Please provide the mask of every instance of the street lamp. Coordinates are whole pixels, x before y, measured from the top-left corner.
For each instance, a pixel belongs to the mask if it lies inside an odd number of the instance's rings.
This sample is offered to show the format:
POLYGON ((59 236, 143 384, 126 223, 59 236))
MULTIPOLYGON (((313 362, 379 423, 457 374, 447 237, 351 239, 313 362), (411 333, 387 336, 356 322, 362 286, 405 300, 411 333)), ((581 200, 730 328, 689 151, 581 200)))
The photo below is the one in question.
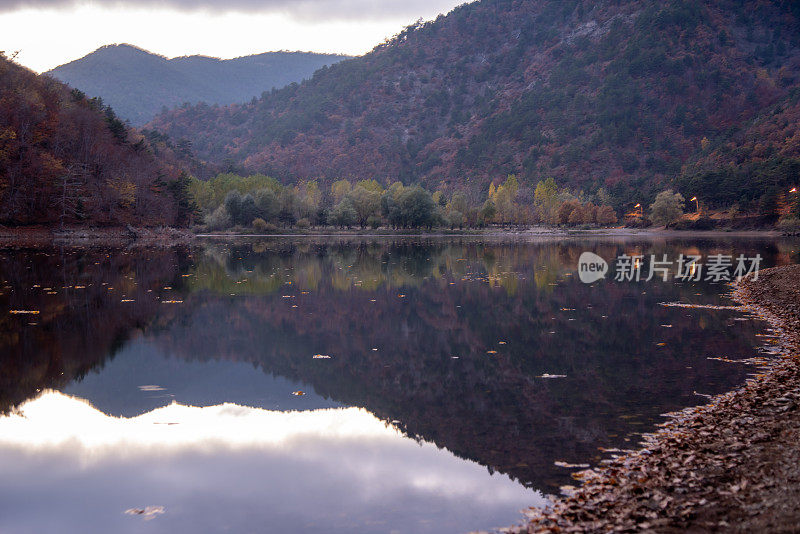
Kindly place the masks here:
POLYGON ((691 201, 695 201, 696 203, 696 210, 699 214, 699 201, 697 197, 696 196, 689 200, 691 201))

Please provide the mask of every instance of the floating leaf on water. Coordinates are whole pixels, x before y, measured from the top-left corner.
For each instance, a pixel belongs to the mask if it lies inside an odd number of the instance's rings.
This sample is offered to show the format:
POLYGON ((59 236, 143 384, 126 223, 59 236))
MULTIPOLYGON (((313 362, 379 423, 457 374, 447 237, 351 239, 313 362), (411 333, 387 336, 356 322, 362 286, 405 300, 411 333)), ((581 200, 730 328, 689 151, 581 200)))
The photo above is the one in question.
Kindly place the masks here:
POLYGON ((667 345, 668 344, 664 342, 660 342, 656 344, 657 346, 662 347, 667 345))
POLYGON ((291 394, 294 396, 301 396, 305 395, 305 392, 301 390, 297 390, 299 391, 293 391, 291 394))
POLYGON ((123 299, 119 302, 124 303, 135 302, 135 300, 133 299, 123 299))
POLYGON ((401 298, 405 298, 405 294, 398 294, 398 297, 401 298))
POLYGON ((667 328, 671 328, 674 326, 670 324, 662 324, 659 326, 667 328))
POLYGON ((141 385, 137 387, 140 391, 149 392, 164 391, 164 388, 160 386, 156 385, 141 385))
POLYGON ((489 350, 488 349, 487 354, 497 354, 497 351, 493 350, 489 350))
POLYGON ((165 513, 165 509, 164 506, 148 506, 144 508, 132 508, 125 510, 124 514, 131 515, 142 516, 144 520, 151 520, 160 515, 165 513))
POLYGON ((38 310, 10 310, 9 313, 12 314, 26 314, 37 315, 41 312, 38 310))
POLYGON ((332 356, 321 354, 316 354, 311 357, 314 359, 330 359, 331 357, 332 356))
POLYGON ((567 375, 553 374, 545 373, 542 375, 540 375, 537 377, 547 379, 551 379, 566 378, 567 375))
POLYGON ((504 345, 507 343, 504 341, 499 341, 498 344, 500 345, 504 345))
POLYGON ((563 461, 555 461, 554 464, 555 465, 559 467, 565 468, 569 468, 573 469, 576 468, 585 469, 590 467, 590 465, 588 464, 574 464, 563 461))
POLYGON ((659 305, 666 307, 698 308, 699 309, 722 310, 735 310, 740 311, 743 309, 738 306, 729 306, 711 305, 693 304, 677 302, 660 302, 659 305))
POLYGON ((162 301, 162 303, 168 304, 172 304, 183 303, 183 300, 165 300, 167 301, 162 301))

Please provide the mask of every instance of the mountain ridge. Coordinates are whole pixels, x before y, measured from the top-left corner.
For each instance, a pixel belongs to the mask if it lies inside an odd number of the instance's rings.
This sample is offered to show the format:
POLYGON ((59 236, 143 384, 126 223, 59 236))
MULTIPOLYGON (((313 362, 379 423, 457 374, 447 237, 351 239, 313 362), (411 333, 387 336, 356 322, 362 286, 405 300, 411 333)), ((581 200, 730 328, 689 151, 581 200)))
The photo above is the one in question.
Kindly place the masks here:
POLYGON ((221 105, 247 101, 260 95, 263 91, 301 81, 323 65, 339 61, 349 56, 303 52, 276 51, 225 59, 201 55, 179 56, 171 59, 130 44, 113 44, 104 46, 83 57, 57 67, 45 73, 92 96, 99 96, 121 116, 136 126, 142 126, 165 107, 171 108, 188 102, 194 104, 202 102, 221 105))
MULTIPOLYGON (((395 180, 451 190, 461 188, 486 191, 490 183, 515 172, 526 188, 549 176, 572 187, 593 190, 601 186, 614 189, 618 195, 653 195, 657 189, 669 187, 692 161, 703 156, 703 139, 721 139, 786 97, 798 84, 800 49, 800 5, 785 1, 729 0, 709 2, 630 0, 624 1, 483 0, 458 7, 433 21, 413 25, 364 56, 321 69, 303 83, 269 93, 249 103, 220 107, 191 106, 160 114, 148 125, 175 138, 188 138, 200 157, 216 162, 230 160, 251 170, 290 179, 339 178, 395 180)), ((794 149, 784 157, 800 157, 794 149)))

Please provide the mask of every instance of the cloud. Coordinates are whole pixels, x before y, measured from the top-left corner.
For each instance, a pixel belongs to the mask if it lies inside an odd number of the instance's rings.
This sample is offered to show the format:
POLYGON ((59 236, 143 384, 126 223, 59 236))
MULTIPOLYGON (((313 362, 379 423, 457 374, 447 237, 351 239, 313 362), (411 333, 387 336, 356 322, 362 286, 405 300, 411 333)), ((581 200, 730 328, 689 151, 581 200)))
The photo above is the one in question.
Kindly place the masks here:
POLYGON ((170 9, 187 12, 204 12, 281 13, 300 19, 319 21, 334 19, 357 20, 378 20, 402 17, 412 19, 419 17, 427 18, 439 13, 448 11, 460 2, 452 0, 406 0, 402 1, 388 0, 379 1, 371 0, 231 0, 221 3, 216 0, 143 0, 135 1, 113 0, 96 0, 89 2, 81 0, 0 0, 0 12, 7 12, 30 8, 49 9, 68 9, 86 5, 97 7, 132 9, 170 9))

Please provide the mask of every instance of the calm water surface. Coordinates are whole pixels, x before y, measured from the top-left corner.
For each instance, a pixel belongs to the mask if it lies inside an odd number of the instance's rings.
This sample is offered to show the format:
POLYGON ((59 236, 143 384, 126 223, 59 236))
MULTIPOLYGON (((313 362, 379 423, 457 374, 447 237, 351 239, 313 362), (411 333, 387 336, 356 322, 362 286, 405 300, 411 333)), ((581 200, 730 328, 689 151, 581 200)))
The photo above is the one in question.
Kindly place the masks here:
POLYGON ((210 242, 192 248, 115 250, 73 247, 0 252, 0 533, 346 532, 465 532, 520 523, 525 507, 540 505, 570 479, 570 471, 554 462, 595 464, 606 457, 600 449, 634 447, 640 434, 654 429, 662 413, 703 402, 704 396, 731 389, 744 380, 752 367, 708 358, 742 359, 758 355, 766 327, 734 310, 662 306, 665 301, 729 307, 727 284, 704 282, 579 282, 577 259, 587 249, 609 260, 621 254, 762 254, 764 266, 799 262, 796 241, 706 239, 513 242, 472 238, 274 239, 210 242))

